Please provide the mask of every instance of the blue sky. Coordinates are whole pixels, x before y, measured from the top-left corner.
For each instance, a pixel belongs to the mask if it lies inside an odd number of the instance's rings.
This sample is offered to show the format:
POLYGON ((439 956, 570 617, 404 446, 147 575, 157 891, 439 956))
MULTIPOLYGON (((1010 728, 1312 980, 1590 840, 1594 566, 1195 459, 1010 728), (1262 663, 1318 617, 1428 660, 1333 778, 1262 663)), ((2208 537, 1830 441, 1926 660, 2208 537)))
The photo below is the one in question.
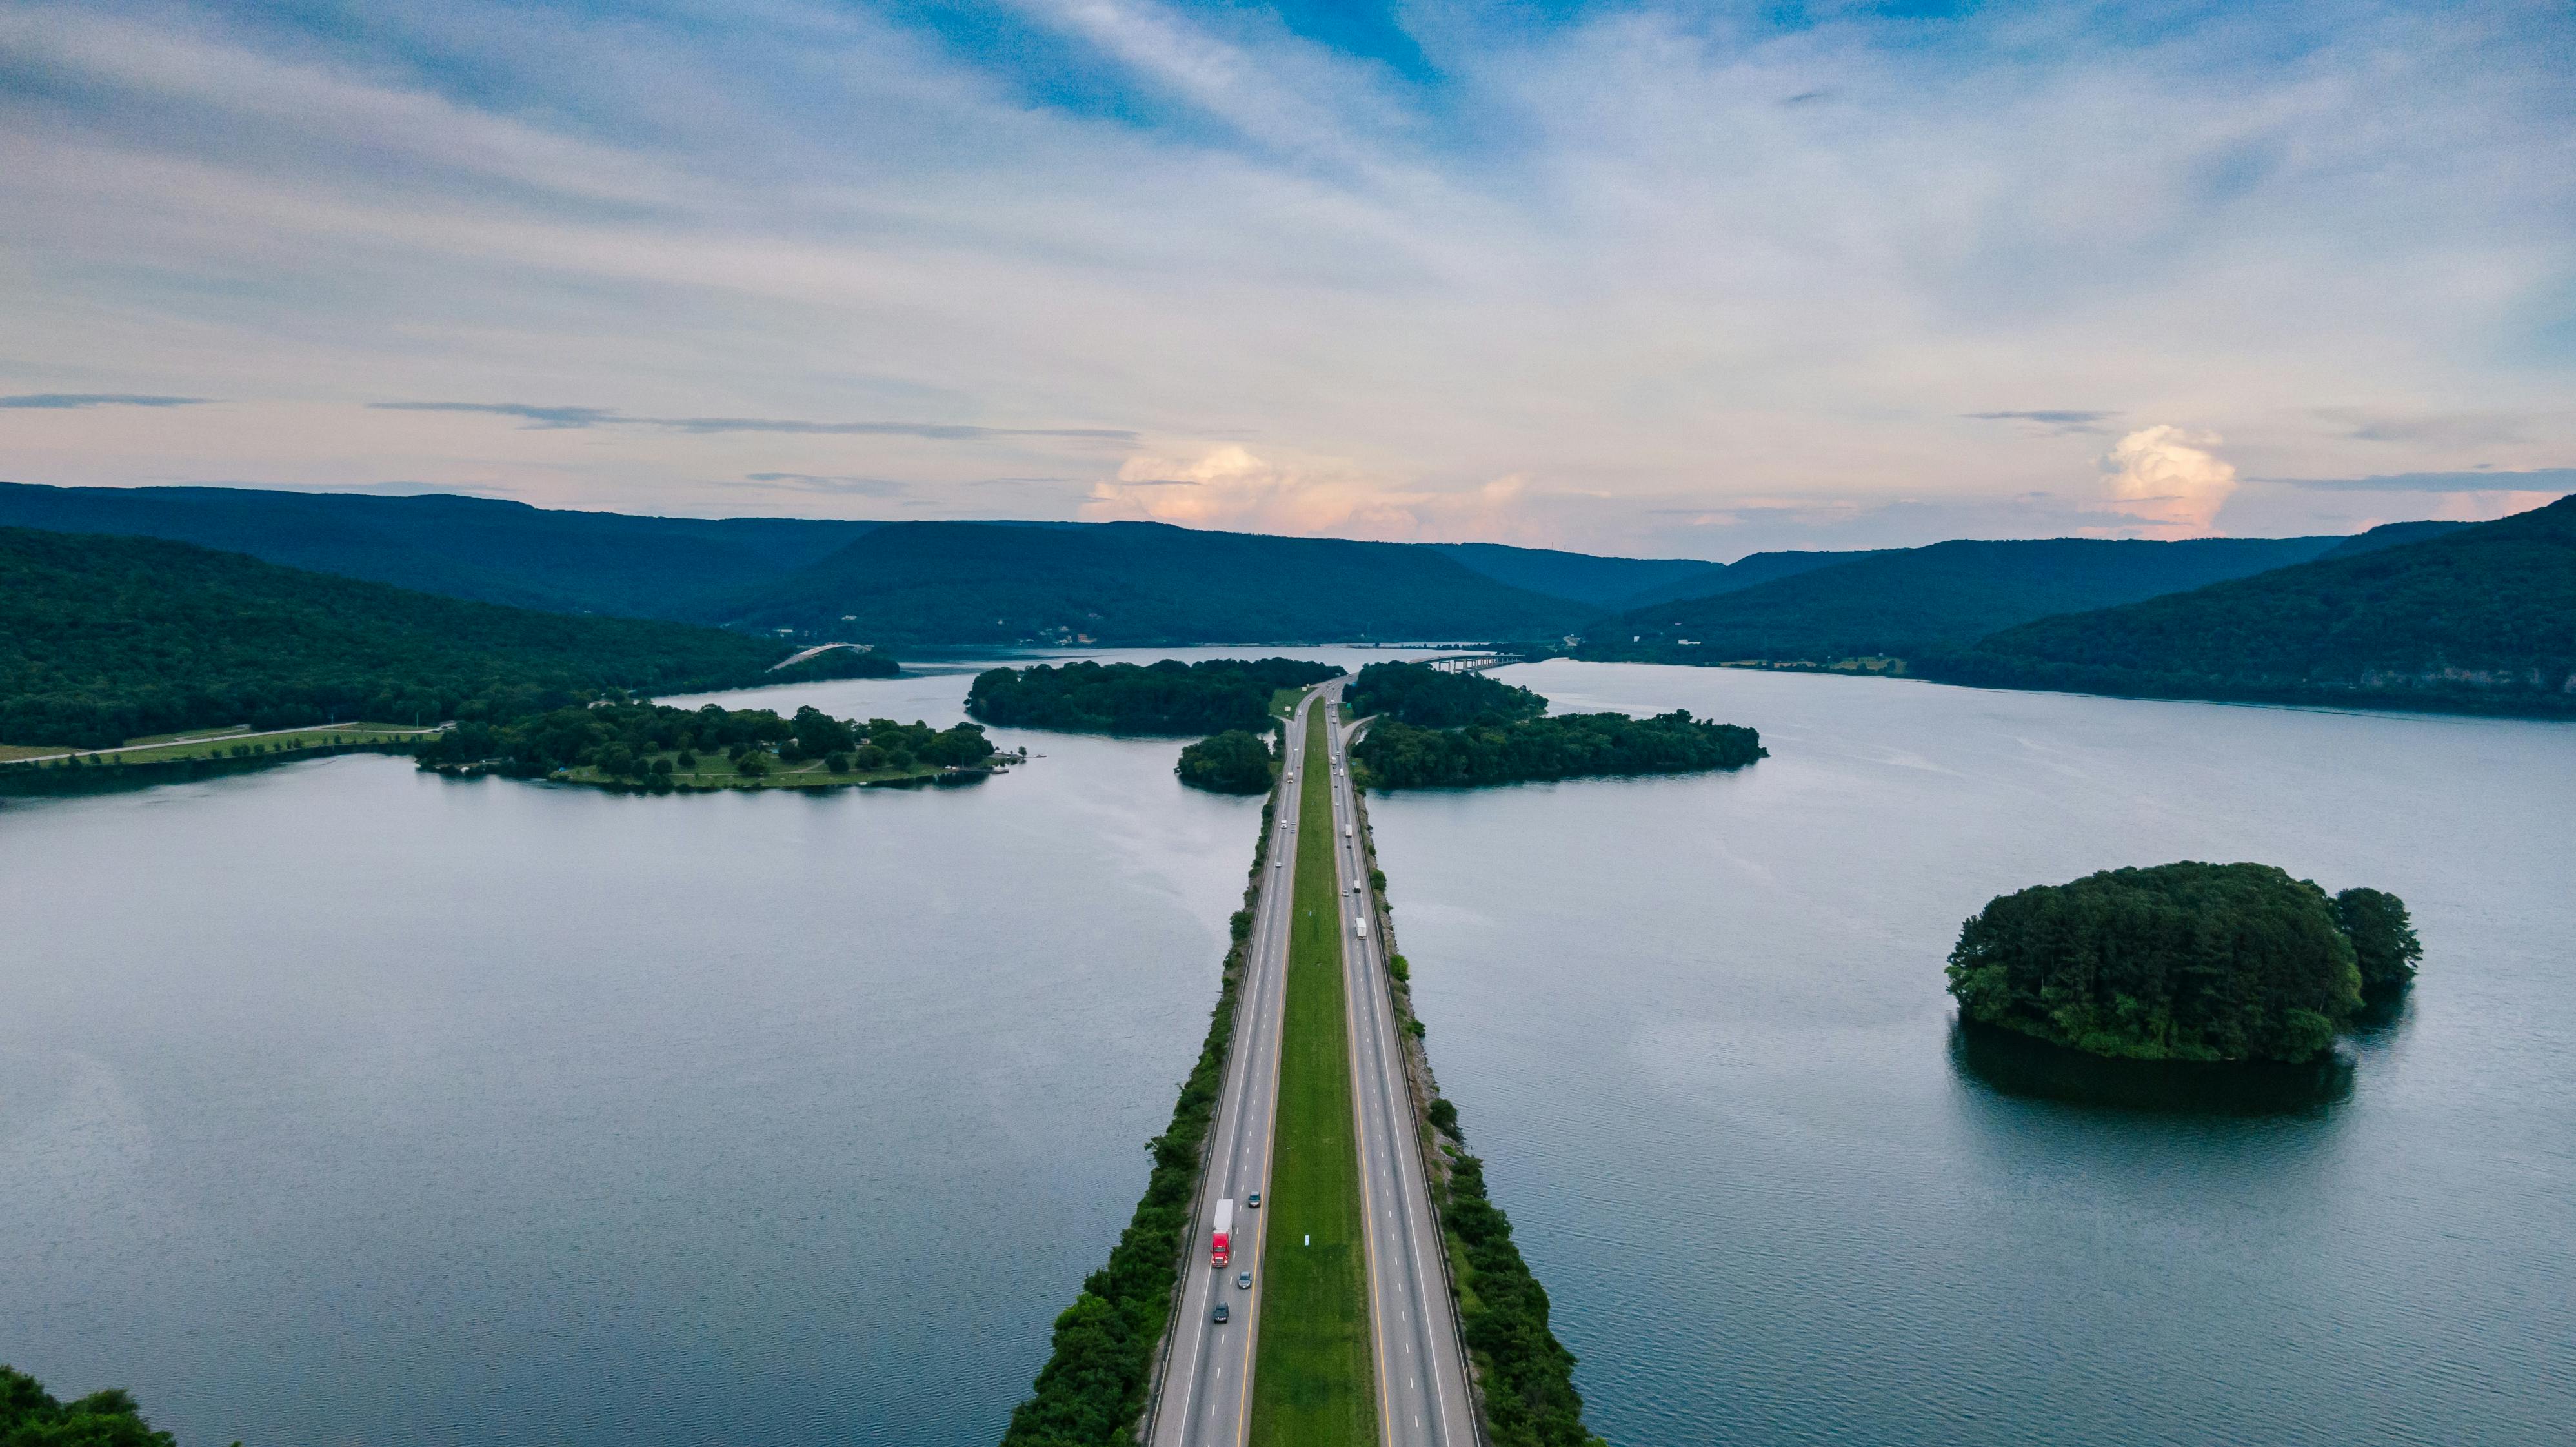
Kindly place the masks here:
POLYGON ((1768 546, 1873 546, 1967 536, 2333 532, 2411 516, 2491 517, 2576 488, 2576 21, 2564 5, 1168 5, 1129 0, 849 3, 123 5, 0 3, 0 472, 16 481, 466 491, 553 505, 691 514, 1111 518, 1352 536, 1478 539, 1721 559, 1768 546))

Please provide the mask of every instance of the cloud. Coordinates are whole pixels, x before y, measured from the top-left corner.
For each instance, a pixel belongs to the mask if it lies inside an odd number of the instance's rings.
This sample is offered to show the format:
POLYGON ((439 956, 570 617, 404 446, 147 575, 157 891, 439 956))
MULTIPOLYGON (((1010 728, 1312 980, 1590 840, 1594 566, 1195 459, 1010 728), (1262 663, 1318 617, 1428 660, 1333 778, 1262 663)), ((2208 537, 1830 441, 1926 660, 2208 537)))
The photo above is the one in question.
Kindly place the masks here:
POLYGON ((848 475, 821 475, 785 472, 761 472, 746 475, 744 482, 780 486, 793 490, 829 494, 877 497, 894 497, 909 491, 906 484, 891 479, 848 475))
POLYGON ((2169 536, 2190 536, 2211 533, 2217 513, 2238 487, 2237 469, 2205 449, 2225 441, 2215 434, 2195 434, 2171 425, 2155 425, 2126 434, 2102 460, 2112 509, 2148 523, 2154 530, 2169 536))
POLYGON ((1526 480, 1507 476, 1470 489, 1443 492, 1398 486, 1343 462, 1272 463, 1236 444, 1209 447, 1191 459, 1146 454, 1128 459, 1115 479, 1097 483, 1079 511, 1085 520, 1148 520, 1202 528, 1390 540, 1518 539, 1544 542, 1546 531, 1517 508, 1526 480))
POLYGON ((1964 413, 1963 417, 1974 420, 2003 420, 2027 423, 2053 435, 2075 433, 2099 433, 2105 430, 2096 424, 2120 414, 2110 411, 2084 410, 2030 410, 2026 411, 1997 411, 1964 413))
POLYGON ((379 402, 368 404, 372 410, 483 414, 523 419, 532 428, 541 430, 589 428, 616 419, 612 409, 575 406, 544 406, 510 403, 424 402, 379 402))
POLYGON ((2543 419, 2531 414, 2494 411, 2433 412, 2351 407, 2315 408, 2315 415, 2338 428, 2344 436, 2361 441, 2426 444, 2457 447, 2484 447, 2527 442, 2532 426, 2543 419))
POLYGON ((2515 471, 2480 469, 2461 471, 2401 473, 2342 478, 2280 477, 2265 476, 2246 479, 2251 482, 2322 491, 2461 493, 2516 491, 2538 494, 2554 490, 2559 493, 2576 492, 2576 466, 2515 471))
POLYGON ((368 404, 374 410, 486 414, 524 419, 535 429, 579 429, 620 426, 655 428, 693 434, 762 433, 802 435, 896 436, 942 441, 977 441, 1018 438, 1058 439, 1133 443, 1138 437, 1132 430, 1080 428, 1000 428, 968 425, 900 422, 838 422, 738 417, 674 417, 628 416, 614 409, 580 406, 546 406, 512 403, 425 402, 381 402, 368 404))
POLYGON ((163 408, 203 405, 213 400, 199 397, 131 394, 37 393, 0 397, 0 409, 31 409, 40 410, 79 409, 108 406, 163 408))

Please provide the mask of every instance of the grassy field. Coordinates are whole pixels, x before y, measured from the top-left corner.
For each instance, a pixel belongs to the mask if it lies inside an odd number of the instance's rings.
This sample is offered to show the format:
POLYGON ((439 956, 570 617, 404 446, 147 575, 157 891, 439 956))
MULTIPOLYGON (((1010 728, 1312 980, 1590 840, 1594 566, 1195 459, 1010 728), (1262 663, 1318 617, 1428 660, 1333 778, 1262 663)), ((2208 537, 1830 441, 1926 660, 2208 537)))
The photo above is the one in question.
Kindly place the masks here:
POLYGON ((1328 765, 1319 713, 1308 731, 1283 1029, 1276 1142, 1264 1209, 1270 1214, 1251 1423, 1253 1447, 1373 1447, 1378 1435, 1366 1288, 1361 1201, 1341 953, 1342 903, 1335 884, 1328 765))
MULTIPOLYGON (((150 764, 196 759, 246 757, 285 754, 340 745, 368 743, 421 736, 435 731, 385 723, 357 722, 255 734, 243 727, 179 735, 162 735, 132 740, 118 749, 74 751, 91 763, 150 764)), ((0 746, 0 762, 61 753, 57 748, 0 746)))

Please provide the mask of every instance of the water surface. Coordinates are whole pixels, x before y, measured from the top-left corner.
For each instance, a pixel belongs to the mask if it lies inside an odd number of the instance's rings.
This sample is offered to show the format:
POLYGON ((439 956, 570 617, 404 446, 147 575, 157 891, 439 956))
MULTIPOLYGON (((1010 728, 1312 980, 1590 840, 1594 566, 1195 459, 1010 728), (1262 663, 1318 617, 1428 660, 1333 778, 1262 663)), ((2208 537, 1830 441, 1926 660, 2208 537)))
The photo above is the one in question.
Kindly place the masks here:
POLYGON ((2576 727, 2097 699, 1813 676, 1555 663, 1504 672, 1571 709, 1691 710, 1758 727, 1775 756, 1739 774, 1392 795, 1371 807, 1436 1066, 1554 1304, 1597 1430, 1623 1443, 2568 1443, 2576 1427, 2576 727), (2399 1017, 2348 1043, 2346 1077, 2306 1103, 2267 1096, 2249 1113, 2068 1104, 1957 1049, 1940 967, 1961 921, 1996 893, 2111 867, 2188 858, 2270 861, 2325 885, 2390 888, 2411 903, 2428 952, 2421 983, 2399 1017))

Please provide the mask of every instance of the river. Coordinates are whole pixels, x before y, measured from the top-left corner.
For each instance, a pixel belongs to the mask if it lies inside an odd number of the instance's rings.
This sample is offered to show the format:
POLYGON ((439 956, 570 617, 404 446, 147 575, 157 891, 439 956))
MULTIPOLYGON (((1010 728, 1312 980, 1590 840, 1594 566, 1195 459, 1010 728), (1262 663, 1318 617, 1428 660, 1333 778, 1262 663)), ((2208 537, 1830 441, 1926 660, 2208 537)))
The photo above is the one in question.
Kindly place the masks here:
MULTIPOLYGON (((1595 1426, 1617 1442, 2543 1442, 2576 1436, 2571 924, 2576 728, 1974 692, 1870 680, 1554 664, 1511 671, 1567 708, 1692 709, 1760 727, 1776 756, 1739 775, 1391 796, 1372 808, 1435 1059, 1576 1351, 1595 1426), (2429 954, 2405 1014, 2352 1045, 2349 1080, 2314 1103, 2233 1116, 2035 1099, 1955 1052, 1938 967, 1959 920, 1999 889, 2170 857, 2256 858, 2411 901, 2429 954)), ((67 1393, 126 1384, 185 1442, 990 1443, 1045 1354, 1047 1325, 1122 1227, 1204 1022, 1258 804, 1179 789, 1172 742, 994 731, 1041 758, 965 790, 659 798, 417 774, 402 760, 347 756, 133 793, 0 802, 0 1356, 67 1393)), ((955 670, 744 696, 943 724, 962 717, 955 670)))

